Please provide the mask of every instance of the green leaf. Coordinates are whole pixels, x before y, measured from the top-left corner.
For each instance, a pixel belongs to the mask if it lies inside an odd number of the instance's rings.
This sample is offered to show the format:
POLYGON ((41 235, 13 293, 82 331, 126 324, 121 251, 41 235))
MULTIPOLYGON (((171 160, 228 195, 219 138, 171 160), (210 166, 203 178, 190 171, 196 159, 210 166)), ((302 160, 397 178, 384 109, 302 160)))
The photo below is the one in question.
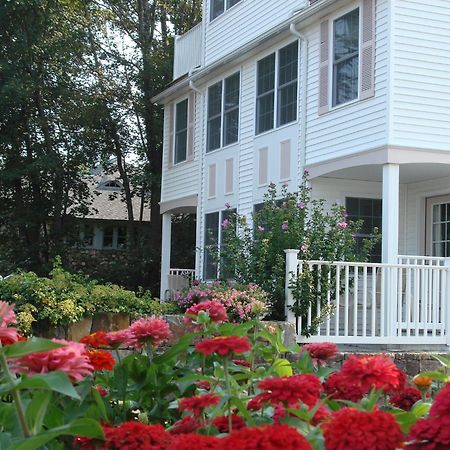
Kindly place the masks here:
POLYGON ((420 374, 420 376, 424 376, 432 378, 434 380, 436 380, 446 382, 449 380, 449 377, 442 372, 438 371, 427 371, 429 372, 424 372, 420 374))
POLYGON ((67 375, 63 372, 55 371, 57 372, 50 372, 46 374, 36 375, 23 379, 16 387, 16 389, 24 390, 25 389, 42 389, 54 391, 75 399, 79 399, 80 398, 67 375))
POLYGON ((64 345, 57 343, 47 339, 33 337, 27 340, 28 341, 19 342, 3 348, 3 351, 7 358, 10 359, 18 358, 34 353, 43 352, 51 350, 58 348, 64 347, 64 345))
POLYGON ((278 376, 292 376, 293 374, 293 370, 290 362, 286 359, 285 359, 280 358, 275 360, 272 366, 272 369, 276 372, 278 376))
POLYGON ((92 391, 93 397, 102 417, 102 419, 106 422, 108 421, 108 417, 106 407, 104 402, 100 394, 97 390, 98 389, 93 388, 92 391))
POLYGON ((181 353, 185 352, 191 344, 195 335, 192 333, 188 333, 181 337, 181 339, 173 346, 163 354, 155 357, 153 361, 156 364, 162 364, 170 360, 181 353))
POLYGON ((415 415, 417 418, 421 418, 428 414, 429 411, 431 406, 430 403, 424 402, 421 400, 415 404, 411 410, 411 413, 415 415))
POLYGON ((15 443, 7 450, 36 450, 56 438, 65 435, 87 437, 100 440, 104 438, 103 430, 97 421, 90 419, 78 419, 71 423, 48 431, 39 435, 28 438, 20 443, 15 443))
POLYGON ((26 410, 26 418, 31 430, 34 435, 39 433, 42 427, 50 401, 52 397, 52 392, 43 392, 37 391, 34 395, 26 410))
POLYGON ((437 355, 433 355, 433 357, 441 363, 444 367, 449 368, 450 368, 450 356, 437 355))

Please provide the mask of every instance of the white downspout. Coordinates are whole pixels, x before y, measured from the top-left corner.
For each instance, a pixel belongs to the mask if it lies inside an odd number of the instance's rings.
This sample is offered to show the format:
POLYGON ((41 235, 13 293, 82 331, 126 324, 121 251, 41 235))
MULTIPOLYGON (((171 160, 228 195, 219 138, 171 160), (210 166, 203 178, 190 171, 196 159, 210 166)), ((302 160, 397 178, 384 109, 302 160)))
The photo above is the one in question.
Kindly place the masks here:
POLYGON ((301 40, 302 46, 301 56, 302 60, 301 82, 300 105, 301 109, 300 114, 300 160, 299 173, 300 181, 303 176, 304 168, 305 170, 306 154, 306 143, 307 121, 307 94, 308 72, 308 58, 309 42, 305 35, 299 32, 296 28, 295 24, 291 23, 289 28, 290 32, 301 40))

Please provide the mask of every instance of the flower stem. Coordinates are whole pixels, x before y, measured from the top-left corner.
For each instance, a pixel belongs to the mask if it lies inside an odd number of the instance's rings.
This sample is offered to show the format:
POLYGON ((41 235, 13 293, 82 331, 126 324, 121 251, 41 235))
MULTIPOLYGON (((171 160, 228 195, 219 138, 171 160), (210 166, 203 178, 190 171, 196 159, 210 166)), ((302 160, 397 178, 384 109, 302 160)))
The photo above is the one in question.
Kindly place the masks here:
POLYGON ((0 365, 5 376, 7 380, 11 386, 11 393, 14 403, 17 414, 24 436, 28 438, 32 435, 30 431, 26 420, 25 413, 20 394, 15 388, 15 380, 9 369, 6 358, 2 350, 2 345, 0 342, 0 365))
POLYGON ((232 431, 232 422, 231 409, 231 405, 230 401, 232 396, 231 391, 230 383, 228 369, 228 357, 224 358, 224 372, 226 389, 229 397, 228 402, 228 430, 230 434, 232 431))

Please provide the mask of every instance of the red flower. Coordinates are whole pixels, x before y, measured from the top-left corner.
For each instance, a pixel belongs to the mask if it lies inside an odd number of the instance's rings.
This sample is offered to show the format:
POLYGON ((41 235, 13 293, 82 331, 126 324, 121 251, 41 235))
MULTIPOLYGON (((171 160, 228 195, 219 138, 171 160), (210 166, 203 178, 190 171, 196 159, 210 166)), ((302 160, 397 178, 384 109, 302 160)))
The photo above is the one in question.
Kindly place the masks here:
POLYGON ((256 397, 254 398, 249 400, 249 401, 247 404, 247 409, 251 411, 256 411, 260 410, 263 406, 262 400, 260 398, 256 398, 256 397))
POLYGON ((236 365, 242 366, 243 367, 250 368, 251 366, 251 364, 247 361, 243 359, 233 359, 232 362, 236 365))
POLYGON ((142 318, 134 322, 129 328, 130 336, 131 340, 130 344, 139 349, 146 343, 150 343, 154 346, 158 346, 163 342, 169 339, 171 332, 168 323, 164 320, 153 316, 146 319, 142 318))
POLYGON ((198 420, 194 417, 189 415, 184 417, 180 420, 174 423, 173 427, 169 431, 172 435, 193 433, 197 431, 203 427, 198 420))
POLYGON ((429 413, 430 417, 450 417, 450 383, 447 383, 436 395, 432 406, 429 413))
POLYGON ((337 345, 333 343, 327 342, 322 343, 312 343, 303 345, 302 349, 307 351, 312 359, 315 361, 323 362, 337 355, 338 351, 337 345))
POLYGON ((354 402, 357 402, 362 399, 366 392, 363 390, 359 384, 349 383, 347 378, 344 378, 340 372, 332 374, 326 381, 323 386, 326 393, 331 399, 338 400, 346 400, 354 402))
POLYGON ((311 374, 302 374, 290 376, 269 378, 265 379, 258 383, 258 387, 265 392, 257 395, 255 398, 263 403, 269 403, 276 404, 280 403, 286 406, 293 407, 297 406, 300 401, 311 407, 316 404, 320 397, 322 391, 322 387, 318 377, 311 374))
POLYGON ((192 433, 193 434, 185 434, 174 437, 170 444, 167 448, 171 450, 217 450, 222 449, 222 439, 216 437, 196 434, 192 433))
POLYGON ((107 351, 94 349, 95 350, 88 350, 87 352, 90 362, 93 367, 95 371, 106 370, 113 370, 115 364, 115 360, 111 353, 107 351))
POLYGON ((327 450, 395 450, 400 447, 404 439, 403 434, 393 415, 382 411, 365 412, 352 408, 347 407, 333 413, 331 419, 325 422, 322 426, 324 431, 325 445, 327 450))
POLYGON ((170 434, 166 433, 165 429, 160 425, 147 425, 137 422, 125 422, 117 427, 104 427, 106 446, 103 448, 118 450, 159 450, 164 449, 171 439, 170 434))
POLYGON ((421 400, 422 396, 419 390, 412 387, 408 387, 403 390, 390 397, 390 403, 394 406, 405 411, 409 411, 417 401, 421 400))
POLYGON ((108 390, 102 386, 98 385, 94 386, 94 387, 101 396, 104 397, 107 395, 108 395, 108 390))
POLYGON ((94 348, 104 347, 108 345, 107 339, 106 338, 106 333, 102 331, 100 331, 91 334, 80 339, 80 343, 82 343, 88 346, 90 346, 94 348))
POLYGON ((204 394, 202 395, 180 399, 179 404, 179 411, 191 411, 195 415, 199 415, 203 409, 213 406, 217 406, 220 401, 220 397, 215 394, 204 394))
POLYGON ((244 353, 250 350, 251 346, 250 342, 247 337, 229 336, 225 337, 218 337, 210 339, 206 339, 196 344, 195 349, 206 356, 216 353, 221 356, 227 356, 233 353, 244 353))
POLYGON ((197 388, 204 390, 208 390, 207 391, 211 389, 211 387, 210 383, 206 380, 202 380, 195 382, 197 388))
POLYGON ((0 340, 2 343, 2 345, 9 345, 18 341, 19 337, 17 329, 8 325, 16 323, 16 317, 14 311, 14 305, 11 305, 6 302, 0 301, 0 340))
POLYGON ((325 408, 321 406, 316 412, 313 417, 311 421, 312 426, 317 426, 325 422, 331 418, 331 413, 325 408))
POLYGON ((206 301, 192 306, 185 312, 184 323, 190 326, 196 318, 200 311, 207 312, 212 322, 221 323, 227 321, 228 319, 227 313, 225 307, 220 302, 212 300, 213 301, 206 301))
MULTIPOLYGON (((18 334, 17 335, 17 330, 11 327, 7 328, 10 334, 12 329, 12 338, 11 336, 7 337, 7 336, 0 337, 0 341, 3 347, 4 346, 8 346, 13 344, 17 342, 27 341, 27 338, 24 337, 18 334)), ((0 334, 1 336, 2 332, 0 329, 0 334)), ((3 330, 5 330, 4 327, 3 330)))
MULTIPOLYGON (((220 433, 229 433, 229 425, 228 416, 220 416, 213 419, 212 424, 218 429, 220 433)), ((236 414, 231 414, 232 424, 232 430, 238 430, 246 427, 246 423, 243 418, 236 414)))
POLYGON ((450 416, 444 416, 440 417, 430 417, 427 419, 421 419, 413 426, 407 439, 408 443, 405 447, 406 450, 448 450, 450 447, 450 416))
POLYGON ((124 329, 126 330, 122 330, 110 332, 106 334, 105 338, 109 347, 118 348, 121 346, 127 347, 129 343, 131 338, 129 329, 124 329))
POLYGON ((245 428, 232 433, 223 440, 223 449, 250 450, 312 450, 312 446, 297 430, 286 425, 274 425, 255 428, 245 428))
POLYGON ((405 379, 405 376, 389 357, 382 355, 359 357, 352 355, 343 363, 341 370, 342 378, 350 384, 358 384, 366 394, 372 389, 382 389, 384 392, 395 391, 403 387, 405 379))
POLYGON ((73 444, 74 448, 82 450, 96 450, 99 448, 104 448, 103 446, 101 447, 99 446, 101 445, 100 441, 94 441, 93 439, 84 437, 77 437, 73 439, 73 444))

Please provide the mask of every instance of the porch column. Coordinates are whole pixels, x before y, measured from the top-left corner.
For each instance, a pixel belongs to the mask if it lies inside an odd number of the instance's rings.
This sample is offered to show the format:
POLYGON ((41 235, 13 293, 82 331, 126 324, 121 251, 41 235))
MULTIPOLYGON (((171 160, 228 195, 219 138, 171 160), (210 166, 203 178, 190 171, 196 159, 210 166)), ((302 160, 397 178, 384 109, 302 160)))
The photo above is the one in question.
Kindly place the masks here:
POLYGON ((171 213, 166 213, 162 215, 162 237, 161 260, 161 272, 160 293, 160 297, 161 301, 164 301, 166 292, 169 288, 170 259, 171 249, 171 213))
POLYGON ((383 167, 383 186, 382 209, 382 262, 388 264, 396 264, 398 259, 399 222, 399 164, 385 164, 383 167))

